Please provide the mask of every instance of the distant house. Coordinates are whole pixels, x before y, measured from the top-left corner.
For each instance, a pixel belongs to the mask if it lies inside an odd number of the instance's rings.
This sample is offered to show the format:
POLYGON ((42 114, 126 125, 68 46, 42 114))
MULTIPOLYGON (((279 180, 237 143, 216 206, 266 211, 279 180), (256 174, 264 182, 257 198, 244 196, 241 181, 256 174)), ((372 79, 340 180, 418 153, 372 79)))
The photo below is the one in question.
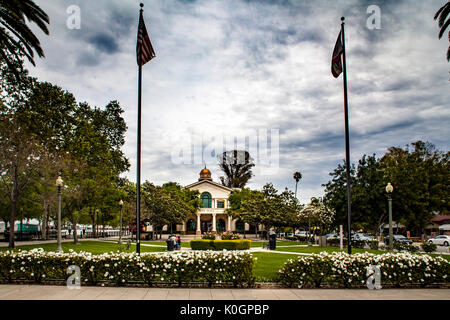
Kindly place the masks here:
POLYGON ((425 227, 425 235, 428 237, 435 237, 436 235, 443 234, 448 234, 450 230, 446 230, 444 229, 449 229, 444 225, 450 225, 450 216, 446 215, 444 215, 436 214, 429 222, 425 227))

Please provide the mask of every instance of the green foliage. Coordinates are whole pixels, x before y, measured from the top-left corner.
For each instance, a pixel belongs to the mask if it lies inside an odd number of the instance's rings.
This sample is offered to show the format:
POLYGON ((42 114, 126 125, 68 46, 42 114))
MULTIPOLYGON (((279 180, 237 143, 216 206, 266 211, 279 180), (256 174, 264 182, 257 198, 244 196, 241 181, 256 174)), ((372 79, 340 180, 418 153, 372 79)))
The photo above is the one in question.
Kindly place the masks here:
POLYGON ((393 246, 394 250, 401 251, 413 252, 418 252, 419 250, 420 249, 416 246, 412 244, 403 243, 394 241, 393 246))
POLYGON ((243 188, 247 183, 253 175, 252 169, 255 165, 253 159, 247 151, 241 150, 230 150, 232 151, 227 151, 222 154, 218 156, 219 168, 224 172, 225 176, 220 177, 221 183, 225 186, 232 188, 243 188))
POLYGON ((421 244, 421 247, 424 252, 429 253, 435 252, 437 249, 437 245, 431 242, 425 242, 421 244))
POLYGON ((223 249, 230 250, 245 250, 250 249, 251 245, 251 240, 246 239, 232 240, 216 240, 198 239, 194 239, 190 241, 191 248, 194 250, 225 250, 223 249))
POLYGON ((254 282, 253 270, 255 262, 250 253, 225 251, 219 252, 179 252, 157 255, 146 253, 141 254, 112 252, 99 255, 94 255, 84 252, 76 253, 72 252, 59 254, 52 252, 44 252, 41 248, 29 251, 15 252, 0 252, 0 279, 21 279, 30 280, 38 283, 48 279, 66 280, 69 275, 65 272, 70 265, 80 266, 82 278, 82 283, 93 285, 103 282, 112 283, 118 285, 124 285, 131 282, 142 282, 151 285, 158 282, 173 283, 179 284, 197 282, 205 282, 211 285, 215 283, 228 283, 234 286, 251 286, 254 282))
POLYGON ((195 213, 200 205, 199 194, 197 191, 192 191, 175 183, 169 183, 162 186, 156 186, 146 181, 142 187, 144 203, 148 211, 144 217, 149 219, 150 223, 157 228, 161 228, 165 225, 169 225, 175 223, 181 223, 190 215, 195 213))
POLYGON ((352 287, 365 286, 367 278, 367 271, 369 266, 379 266, 381 271, 381 283, 397 286, 408 284, 417 284, 424 285, 436 283, 449 283, 450 262, 440 257, 435 258, 425 255, 413 255, 409 253, 399 253, 395 254, 391 253, 376 255, 368 253, 347 255, 346 253, 334 253, 332 254, 322 253, 299 258, 295 260, 288 260, 285 264, 279 271, 278 280, 282 283, 291 287, 320 287, 323 283, 332 284, 345 288, 352 287))
MULTIPOLYGON (((432 212, 439 212, 446 215, 449 211, 449 201, 442 201, 449 198, 450 164, 450 153, 436 150, 432 144, 420 141, 416 141, 404 149, 395 147, 389 148, 387 153, 378 160, 375 155, 369 156, 365 155, 360 159, 356 168, 352 165, 351 178, 352 226, 354 230, 359 229, 374 233, 378 233, 382 224, 386 223, 387 217, 387 199, 385 187, 389 181, 394 186, 393 199, 393 220, 404 224, 414 234, 421 234, 423 228, 432 216, 432 212)), ((337 167, 330 175, 332 179, 324 185, 325 189, 324 203, 336 210, 336 218, 335 225, 346 224, 347 214, 346 201, 347 203, 345 162, 337 167)))

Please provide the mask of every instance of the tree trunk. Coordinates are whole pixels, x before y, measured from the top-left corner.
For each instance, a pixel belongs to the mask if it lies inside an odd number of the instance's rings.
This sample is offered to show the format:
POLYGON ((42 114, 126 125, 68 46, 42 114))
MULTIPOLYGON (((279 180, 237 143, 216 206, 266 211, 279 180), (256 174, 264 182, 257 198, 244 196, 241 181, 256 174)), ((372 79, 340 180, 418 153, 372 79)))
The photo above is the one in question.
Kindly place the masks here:
POLYGON ((10 225, 9 234, 9 249, 14 249, 15 247, 14 237, 15 235, 15 224, 16 210, 16 206, 17 204, 15 200, 12 200, 11 203, 10 225))
POLYGON ((42 235, 42 239, 45 240, 47 239, 47 227, 48 211, 48 207, 44 200, 44 208, 43 221, 41 231, 42 235))

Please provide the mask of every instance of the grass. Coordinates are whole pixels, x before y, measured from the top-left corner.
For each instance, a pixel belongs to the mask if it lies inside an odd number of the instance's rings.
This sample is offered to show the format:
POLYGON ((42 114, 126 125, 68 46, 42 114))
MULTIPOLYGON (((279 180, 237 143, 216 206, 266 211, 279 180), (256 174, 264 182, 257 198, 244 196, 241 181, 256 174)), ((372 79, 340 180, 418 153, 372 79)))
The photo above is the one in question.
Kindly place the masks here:
MULTIPOLYGON (((130 249, 126 251, 126 245, 122 244, 120 245, 111 241, 111 243, 106 242, 92 241, 81 241, 76 245, 72 242, 62 242, 62 248, 65 253, 72 249, 77 252, 83 251, 90 252, 94 254, 101 254, 107 252, 113 251, 128 252, 136 252, 136 247, 132 244, 130 249)), ((56 243, 49 243, 47 244, 42 244, 21 246, 17 246, 15 250, 30 250, 36 248, 42 248, 46 251, 56 251, 56 243)), ((141 246, 141 252, 159 252, 166 251, 165 248, 141 246)), ((0 251, 5 251, 9 249, 5 247, 1 247, 0 251)))
POLYGON ((257 260, 254 272, 257 281, 262 282, 274 282, 278 271, 285 262, 289 259, 297 259, 298 257, 297 255, 277 253, 263 252, 256 252, 251 254, 258 259, 257 260))

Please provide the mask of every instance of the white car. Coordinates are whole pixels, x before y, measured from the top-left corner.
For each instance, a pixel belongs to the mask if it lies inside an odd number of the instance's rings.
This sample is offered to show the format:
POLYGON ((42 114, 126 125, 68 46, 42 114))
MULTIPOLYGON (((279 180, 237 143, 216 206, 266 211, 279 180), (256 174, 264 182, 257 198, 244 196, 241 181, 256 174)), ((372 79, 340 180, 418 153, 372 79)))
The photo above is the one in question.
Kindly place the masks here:
POLYGON ((428 241, 429 243, 433 243, 437 245, 449 246, 450 242, 450 236, 448 235, 439 235, 432 239, 429 239, 428 241))

